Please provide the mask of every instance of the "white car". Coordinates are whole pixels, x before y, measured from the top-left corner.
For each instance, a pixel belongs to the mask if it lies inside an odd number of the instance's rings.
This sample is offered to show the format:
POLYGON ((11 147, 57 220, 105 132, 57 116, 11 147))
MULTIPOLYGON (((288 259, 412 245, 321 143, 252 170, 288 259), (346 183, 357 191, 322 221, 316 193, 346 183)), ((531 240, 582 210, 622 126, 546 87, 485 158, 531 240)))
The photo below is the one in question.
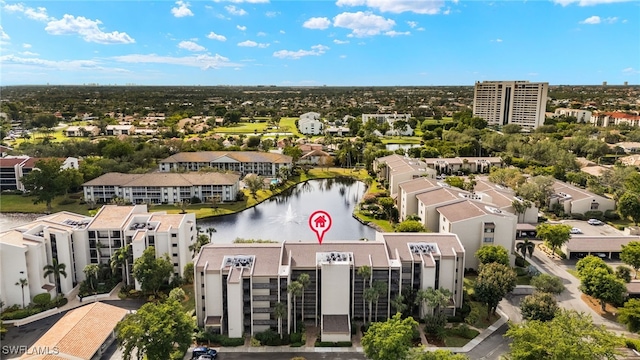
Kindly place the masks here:
POLYGON ((581 229, 577 228, 578 227, 573 227, 570 231, 571 234, 582 234, 582 233, 581 229))
POLYGON ((586 222, 590 225, 599 226, 604 224, 603 222, 597 219, 590 219, 586 222))

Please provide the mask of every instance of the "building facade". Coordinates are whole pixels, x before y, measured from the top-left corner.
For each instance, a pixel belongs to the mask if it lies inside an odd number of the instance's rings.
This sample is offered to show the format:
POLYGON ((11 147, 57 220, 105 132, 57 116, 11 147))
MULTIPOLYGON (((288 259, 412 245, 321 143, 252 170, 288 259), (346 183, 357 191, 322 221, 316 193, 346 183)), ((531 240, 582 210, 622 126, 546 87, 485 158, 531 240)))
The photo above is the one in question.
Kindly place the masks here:
POLYGON ((592 112, 588 110, 577 109, 563 108, 559 108, 554 110, 554 116, 558 117, 559 116, 568 116, 575 117, 579 123, 591 123, 592 112))
MULTIPOLYGON (((356 318, 362 319, 365 313, 375 319, 386 319, 397 311, 390 301, 406 291, 432 288, 449 290, 453 294, 448 307, 450 311, 462 303, 465 250, 455 234, 411 233, 378 233, 375 241, 357 241, 325 242, 321 245, 309 242, 285 242, 278 244, 211 244, 203 247, 195 262, 196 315, 199 326, 234 337, 257 333, 270 328, 283 333, 295 332, 294 322, 314 320, 320 328, 320 341, 351 341, 351 322, 356 318), (304 290, 304 306, 287 291, 287 287, 303 273, 309 274, 310 283, 304 290), (363 297, 364 289, 378 283, 384 283, 387 287, 375 303, 367 304, 363 297), (277 318, 274 309, 279 302, 286 306, 288 316, 277 318), (369 277, 358 276, 358 270, 364 267, 371 269, 369 277)), ((419 316, 429 309, 421 309, 419 316)))
POLYGON ((281 167, 292 168, 292 159, 290 156, 274 153, 243 151, 231 151, 227 152, 221 151, 213 151, 209 152, 184 152, 175 154, 159 162, 159 168, 161 172, 182 171, 198 171, 205 168, 211 168, 220 170, 240 173, 243 176, 247 174, 252 173, 263 176, 275 177, 281 167))
POLYGON ((544 124, 548 89, 548 83, 544 82, 533 83, 526 81, 484 81, 475 83, 474 94, 473 115, 482 118, 487 121, 489 125, 499 125, 516 124, 526 128, 536 128, 544 124))
POLYGON ((320 119, 320 114, 315 112, 310 112, 301 115, 298 121, 298 128, 301 133, 307 135, 317 135, 322 133, 323 125, 322 121, 320 119))
POLYGON ((191 172, 189 173, 158 173, 136 174, 108 173, 83 184, 85 200, 89 200, 99 203, 108 203, 115 197, 121 198, 135 204, 149 203, 154 204, 168 204, 179 203, 183 201, 191 201, 194 197, 201 201, 207 202, 214 201, 234 201, 239 190, 239 174, 226 174, 214 172, 191 172))

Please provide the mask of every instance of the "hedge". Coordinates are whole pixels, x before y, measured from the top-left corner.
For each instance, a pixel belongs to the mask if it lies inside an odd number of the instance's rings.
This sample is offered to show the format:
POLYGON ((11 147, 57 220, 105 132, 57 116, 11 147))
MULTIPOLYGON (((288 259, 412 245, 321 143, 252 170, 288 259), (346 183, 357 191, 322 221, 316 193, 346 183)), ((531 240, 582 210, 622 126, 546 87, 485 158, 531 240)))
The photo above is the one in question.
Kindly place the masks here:
POLYGON ((315 346, 316 347, 352 347, 353 345, 351 341, 335 342, 328 342, 316 341, 315 346))

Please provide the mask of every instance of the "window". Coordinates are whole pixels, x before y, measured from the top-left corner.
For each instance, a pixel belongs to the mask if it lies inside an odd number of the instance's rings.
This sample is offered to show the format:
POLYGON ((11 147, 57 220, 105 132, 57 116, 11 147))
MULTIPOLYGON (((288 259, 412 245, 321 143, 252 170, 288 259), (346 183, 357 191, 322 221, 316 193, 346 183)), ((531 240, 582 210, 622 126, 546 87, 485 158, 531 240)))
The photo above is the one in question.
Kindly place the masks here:
POLYGON ((172 247, 177 247, 177 243, 173 243, 175 244, 172 244, 172 247))
POLYGON ((598 210, 599 206, 599 203, 595 202, 592 202, 590 208, 592 210, 598 210))
POLYGON ((175 267, 178 267, 180 265, 177 263, 173 263, 174 268, 175 267))
POLYGON ((173 253, 172 256, 176 257, 179 255, 177 253, 173 253))
POLYGON ((493 243, 494 239, 495 238, 490 237, 486 237, 483 239, 484 243, 493 243))
POLYGON ((173 238, 177 237, 177 234, 173 233, 171 235, 172 239, 173 238))

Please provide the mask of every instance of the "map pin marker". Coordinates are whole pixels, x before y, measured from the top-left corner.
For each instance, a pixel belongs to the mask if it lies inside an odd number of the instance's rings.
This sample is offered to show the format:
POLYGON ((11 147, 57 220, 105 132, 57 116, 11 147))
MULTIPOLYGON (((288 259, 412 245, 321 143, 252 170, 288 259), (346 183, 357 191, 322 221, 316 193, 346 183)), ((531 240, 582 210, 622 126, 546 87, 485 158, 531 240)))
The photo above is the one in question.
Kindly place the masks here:
POLYGON ((332 220, 330 216, 326 211, 319 210, 312 213, 309 218, 309 226, 316 235, 318 242, 322 244, 325 233, 330 229, 332 224, 332 220))

